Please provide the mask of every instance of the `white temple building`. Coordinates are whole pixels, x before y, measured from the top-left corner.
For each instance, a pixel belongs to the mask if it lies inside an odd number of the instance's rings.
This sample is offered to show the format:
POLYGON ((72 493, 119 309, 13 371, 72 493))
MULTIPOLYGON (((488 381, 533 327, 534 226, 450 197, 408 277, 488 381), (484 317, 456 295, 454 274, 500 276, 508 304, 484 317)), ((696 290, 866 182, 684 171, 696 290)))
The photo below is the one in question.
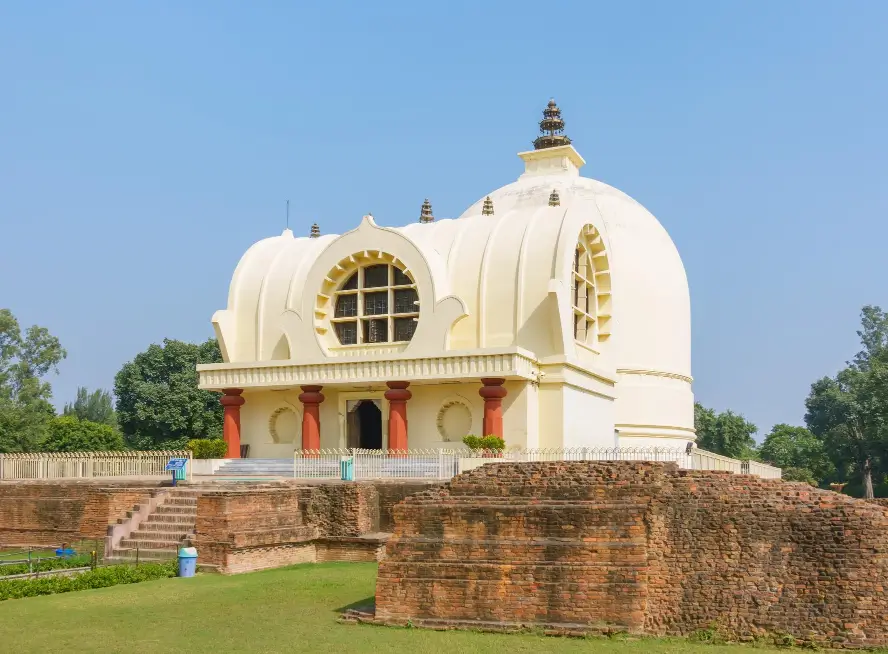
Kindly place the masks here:
POLYGON ((519 153, 525 169, 515 182, 490 192, 455 219, 434 220, 429 202, 424 203, 420 220, 399 228, 382 227, 369 215, 346 234, 297 237, 289 230, 254 244, 241 259, 231 281, 227 307, 212 318, 225 363, 198 366, 201 388, 222 391, 229 455, 263 458, 291 457, 294 449, 361 447, 403 449, 454 447, 468 434, 503 436, 508 447, 684 447, 694 439, 690 358, 690 308, 687 278, 675 245, 656 218, 632 198, 607 184, 579 175, 585 161, 564 134, 560 111, 552 100, 544 112, 534 150, 519 153))

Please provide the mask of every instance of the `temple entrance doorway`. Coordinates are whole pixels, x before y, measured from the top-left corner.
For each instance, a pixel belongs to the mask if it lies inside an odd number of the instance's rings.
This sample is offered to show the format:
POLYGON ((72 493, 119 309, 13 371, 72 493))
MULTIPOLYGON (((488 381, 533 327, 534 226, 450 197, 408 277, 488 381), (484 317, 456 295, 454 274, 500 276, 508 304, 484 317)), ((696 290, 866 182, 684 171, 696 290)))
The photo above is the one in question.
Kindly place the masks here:
POLYGON ((347 447, 365 449, 382 449, 382 413, 379 400, 367 399, 360 400, 348 400, 347 405, 347 447))

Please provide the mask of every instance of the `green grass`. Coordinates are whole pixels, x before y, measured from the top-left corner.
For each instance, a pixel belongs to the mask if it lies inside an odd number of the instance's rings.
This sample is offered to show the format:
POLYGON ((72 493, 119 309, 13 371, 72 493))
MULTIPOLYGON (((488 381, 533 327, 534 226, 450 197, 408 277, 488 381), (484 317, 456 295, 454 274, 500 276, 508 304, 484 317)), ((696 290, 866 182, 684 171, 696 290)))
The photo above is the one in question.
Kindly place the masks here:
POLYGON ((191 579, 169 579, 115 587, 0 602, 0 650, 22 654, 33 652, 121 652, 147 654, 170 652, 208 653, 237 652, 325 652, 495 653, 637 653, 664 654, 681 653, 774 652, 782 650, 756 647, 701 645, 678 640, 648 639, 581 639, 549 638, 536 634, 514 635, 398 628, 336 623, 341 608, 367 600, 374 593, 376 564, 339 564, 308 565, 235 576, 201 575, 191 579))

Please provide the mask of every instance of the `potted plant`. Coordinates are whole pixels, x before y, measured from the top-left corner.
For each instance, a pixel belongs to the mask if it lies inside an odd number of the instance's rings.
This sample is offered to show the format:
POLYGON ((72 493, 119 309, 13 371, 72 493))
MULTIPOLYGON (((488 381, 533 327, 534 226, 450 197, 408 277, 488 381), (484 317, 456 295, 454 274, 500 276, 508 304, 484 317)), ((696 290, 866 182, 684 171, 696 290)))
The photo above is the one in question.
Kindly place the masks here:
POLYGON ((482 437, 478 437, 474 435, 468 435, 463 438, 463 443, 472 451, 468 457, 461 457, 459 461, 459 472, 464 472, 475 468, 490 462, 494 462, 502 458, 505 447, 505 443, 502 438, 494 435, 490 435, 482 437))

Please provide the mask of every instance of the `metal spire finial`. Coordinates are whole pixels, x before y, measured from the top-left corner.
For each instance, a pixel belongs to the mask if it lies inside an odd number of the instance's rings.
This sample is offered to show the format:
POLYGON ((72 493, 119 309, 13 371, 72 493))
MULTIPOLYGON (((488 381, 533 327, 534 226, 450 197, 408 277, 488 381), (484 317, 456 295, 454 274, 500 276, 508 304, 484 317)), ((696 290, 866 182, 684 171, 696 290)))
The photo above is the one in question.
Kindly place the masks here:
POLYGON ((320 231, 319 226, 317 223, 313 223, 311 227, 310 232, 310 238, 318 238, 320 235, 320 231))
POLYGON ((557 147, 571 144, 571 139, 563 134, 565 124, 561 117, 561 111, 557 106, 554 99, 550 99, 547 106, 543 111, 544 118, 539 122, 540 135, 533 143, 536 150, 557 147))
POLYGON ((421 209, 421 214, 419 220, 420 223, 429 223, 434 221, 434 216, 432 212, 432 207, 430 202, 428 198, 426 198, 423 203, 421 209))
POLYGON ((494 207, 491 199, 488 195, 484 201, 482 209, 482 215, 494 215, 494 207))

